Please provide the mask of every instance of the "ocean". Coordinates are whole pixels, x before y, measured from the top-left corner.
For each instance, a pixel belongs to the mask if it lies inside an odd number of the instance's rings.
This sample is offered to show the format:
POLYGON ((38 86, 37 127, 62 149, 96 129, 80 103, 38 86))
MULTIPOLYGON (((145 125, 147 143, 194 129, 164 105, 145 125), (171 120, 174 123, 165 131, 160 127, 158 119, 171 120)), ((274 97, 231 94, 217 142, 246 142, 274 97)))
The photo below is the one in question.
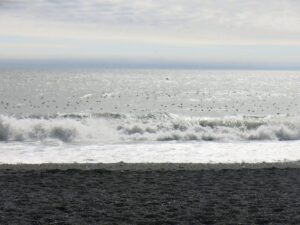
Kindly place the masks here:
POLYGON ((151 162, 238 163, 279 162, 300 160, 300 71, 295 71, 191 70, 139 69, 0 69, 0 163, 74 163, 151 162))

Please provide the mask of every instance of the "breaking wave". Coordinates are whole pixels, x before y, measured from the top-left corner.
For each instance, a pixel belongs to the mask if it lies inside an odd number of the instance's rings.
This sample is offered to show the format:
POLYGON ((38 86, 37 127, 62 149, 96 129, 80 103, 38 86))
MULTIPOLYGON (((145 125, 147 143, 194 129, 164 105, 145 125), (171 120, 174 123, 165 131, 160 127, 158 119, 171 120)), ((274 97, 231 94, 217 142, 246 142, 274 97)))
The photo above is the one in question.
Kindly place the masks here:
POLYGON ((146 141, 237 141, 268 140, 278 141, 295 140, 300 140, 300 122, 299 118, 286 116, 270 117, 256 117, 242 116, 236 117, 214 118, 187 117, 170 114, 149 114, 141 116, 136 116, 120 114, 104 113, 91 115, 81 114, 58 114, 45 116, 41 115, 32 115, 25 117, 10 116, 0 115, 0 141, 33 141, 56 140, 64 142, 91 142, 110 143, 146 141))

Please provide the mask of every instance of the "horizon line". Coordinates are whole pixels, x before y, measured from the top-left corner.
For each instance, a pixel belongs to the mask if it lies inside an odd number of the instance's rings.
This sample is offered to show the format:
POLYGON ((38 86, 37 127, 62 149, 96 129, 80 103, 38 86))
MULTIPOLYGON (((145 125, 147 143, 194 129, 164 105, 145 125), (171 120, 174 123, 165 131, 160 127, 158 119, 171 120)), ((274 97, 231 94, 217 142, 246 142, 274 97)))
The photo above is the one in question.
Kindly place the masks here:
POLYGON ((71 68, 88 68, 127 69, 125 68, 132 69, 179 69, 220 70, 296 70, 294 71, 300 70, 300 63, 287 63, 267 62, 269 63, 257 62, 253 63, 249 62, 203 62, 194 62, 184 61, 186 62, 171 60, 125 60, 81 59, 0 59, 0 68, 12 69, 17 68, 71 68))

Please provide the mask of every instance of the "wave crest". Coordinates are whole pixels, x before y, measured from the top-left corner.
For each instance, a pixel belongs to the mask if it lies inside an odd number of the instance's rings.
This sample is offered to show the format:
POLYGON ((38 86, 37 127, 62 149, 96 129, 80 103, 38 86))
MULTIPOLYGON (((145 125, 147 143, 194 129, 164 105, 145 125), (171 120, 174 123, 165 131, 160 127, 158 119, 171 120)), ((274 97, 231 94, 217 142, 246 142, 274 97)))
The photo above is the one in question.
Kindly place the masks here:
POLYGON ((186 117, 169 114, 155 114, 140 116, 136 116, 117 114, 106 113, 102 114, 85 115, 83 114, 73 114, 42 116, 33 115, 26 117, 16 117, 0 115, 0 141, 41 141, 50 139, 57 140, 64 142, 71 142, 94 141, 104 143, 110 142, 151 141, 241 141, 264 140, 275 140, 279 141, 300 139, 300 129, 299 118, 295 117, 242 117, 220 118, 208 118, 186 117))

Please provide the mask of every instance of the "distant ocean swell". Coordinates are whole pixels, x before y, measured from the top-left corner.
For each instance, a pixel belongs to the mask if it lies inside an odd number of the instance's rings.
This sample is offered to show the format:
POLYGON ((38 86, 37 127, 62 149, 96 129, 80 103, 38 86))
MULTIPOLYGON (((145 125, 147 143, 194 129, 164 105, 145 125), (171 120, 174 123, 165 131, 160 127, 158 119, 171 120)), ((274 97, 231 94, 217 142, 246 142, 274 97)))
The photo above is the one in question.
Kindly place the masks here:
POLYGON ((54 140, 71 143, 92 142, 105 143, 137 142, 142 141, 235 141, 270 140, 277 141, 300 140, 300 118, 288 116, 268 117, 252 117, 242 116, 236 117, 214 118, 187 117, 170 114, 149 114, 142 116, 137 116, 107 113, 87 115, 85 114, 68 114, 60 115, 56 114, 47 116, 35 115, 24 117, 0 115, 0 141, 13 141, 24 142, 54 140))

